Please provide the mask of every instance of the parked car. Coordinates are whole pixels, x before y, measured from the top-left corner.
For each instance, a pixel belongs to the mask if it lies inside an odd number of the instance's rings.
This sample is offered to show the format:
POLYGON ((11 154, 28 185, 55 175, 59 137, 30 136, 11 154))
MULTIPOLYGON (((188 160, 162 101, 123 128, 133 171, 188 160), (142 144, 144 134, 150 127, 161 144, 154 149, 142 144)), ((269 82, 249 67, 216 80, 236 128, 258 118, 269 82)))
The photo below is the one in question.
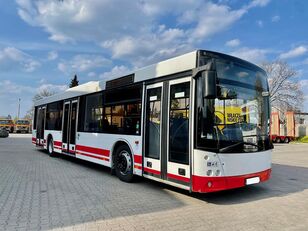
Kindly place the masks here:
POLYGON ((5 138, 9 136, 9 132, 4 128, 0 127, 0 136, 1 138, 5 138))

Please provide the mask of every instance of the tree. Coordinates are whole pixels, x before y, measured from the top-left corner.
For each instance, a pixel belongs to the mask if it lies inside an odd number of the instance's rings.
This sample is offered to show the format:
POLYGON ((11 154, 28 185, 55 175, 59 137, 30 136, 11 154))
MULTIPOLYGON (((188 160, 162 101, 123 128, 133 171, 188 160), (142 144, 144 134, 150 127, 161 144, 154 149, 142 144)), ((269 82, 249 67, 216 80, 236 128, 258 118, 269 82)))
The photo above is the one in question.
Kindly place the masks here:
POLYGON ((79 85, 79 81, 77 79, 77 75, 75 74, 73 79, 72 79, 70 84, 69 87, 70 88, 74 87, 79 85))
POLYGON ((271 62, 264 62, 261 66, 268 74, 269 81, 270 101, 273 107, 283 112, 290 110, 300 110, 303 104, 304 99, 303 94, 301 87, 297 81, 296 82, 297 71, 292 68, 289 64, 283 61, 278 60, 271 62))
POLYGON ((34 115, 34 107, 31 107, 31 109, 29 109, 26 113, 24 117, 24 119, 32 120, 34 115))
POLYGON ((46 88, 44 88, 35 95, 34 94, 33 100, 34 102, 53 95, 56 93, 53 91, 49 90, 46 88))

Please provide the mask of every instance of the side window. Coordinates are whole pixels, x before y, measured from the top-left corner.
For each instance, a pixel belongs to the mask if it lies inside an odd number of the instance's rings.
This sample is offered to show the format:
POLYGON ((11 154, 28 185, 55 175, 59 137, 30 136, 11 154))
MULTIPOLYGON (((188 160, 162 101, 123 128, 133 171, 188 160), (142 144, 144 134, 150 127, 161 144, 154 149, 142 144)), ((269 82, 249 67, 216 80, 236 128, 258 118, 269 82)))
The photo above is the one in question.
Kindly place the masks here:
POLYGON ((139 135, 140 133, 141 106, 141 102, 131 102, 133 103, 129 103, 117 105, 107 106, 104 108, 105 110, 103 122, 103 131, 106 132, 124 134, 135 135, 139 135))
POLYGON ((102 99, 103 101, 102 93, 97 93, 99 94, 90 95, 86 96, 85 103, 85 113, 84 128, 83 130, 87 132, 101 132, 103 127, 103 106, 102 99))
POLYGON ((62 128, 62 123, 63 105, 63 101, 59 101, 61 102, 50 103, 52 104, 47 105, 46 118, 46 122, 45 129, 48 130, 61 130, 62 128))
POLYGON ((169 129, 169 160, 173 162, 185 164, 189 164, 189 118, 190 108, 189 104, 190 98, 190 82, 184 82, 186 83, 175 84, 170 87, 170 100, 171 100, 169 108, 170 108, 169 129))
POLYGON ((128 88, 111 90, 105 93, 106 104, 104 108, 103 131, 109 133, 121 134, 136 135, 140 135, 141 111, 141 93, 142 85, 137 85, 128 88))

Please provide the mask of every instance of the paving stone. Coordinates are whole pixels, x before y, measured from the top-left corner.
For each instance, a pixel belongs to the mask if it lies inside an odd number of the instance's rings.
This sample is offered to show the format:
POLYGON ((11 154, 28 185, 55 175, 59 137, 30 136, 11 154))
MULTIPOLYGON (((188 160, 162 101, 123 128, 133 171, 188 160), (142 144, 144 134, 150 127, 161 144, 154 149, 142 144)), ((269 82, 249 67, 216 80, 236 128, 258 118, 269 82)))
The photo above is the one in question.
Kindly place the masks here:
POLYGON ((143 179, 131 184, 121 182, 116 177, 111 175, 108 168, 67 157, 51 158, 45 153, 36 149, 31 143, 31 137, 16 138, 16 136, 0 140, 0 230, 151 230, 307 230, 308 224, 308 155, 307 151, 308 145, 277 145, 273 155, 273 171, 271 180, 265 183, 229 191, 203 195, 197 194, 190 194, 175 188, 143 179))

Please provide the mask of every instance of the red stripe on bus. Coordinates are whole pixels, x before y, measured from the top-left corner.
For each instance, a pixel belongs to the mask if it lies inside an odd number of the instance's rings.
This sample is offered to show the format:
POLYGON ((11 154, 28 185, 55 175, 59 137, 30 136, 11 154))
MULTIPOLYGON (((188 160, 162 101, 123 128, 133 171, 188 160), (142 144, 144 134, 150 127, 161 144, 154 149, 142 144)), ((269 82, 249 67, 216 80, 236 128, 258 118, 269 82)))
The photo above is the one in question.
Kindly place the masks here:
POLYGON ((106 161, 109 161, 109 159, 104 157, 99 157, 84 153, 77 151, 76 150, 76 154, 85 156, 98 159, 106 161))
POLYGON ((134 162, 137 163, 142 164, 142 156, 138 155, 134 155, 134 162))
POLYGON ((150 173, 157 175, 161 175, 160 171, 159 171, 152 169, 144 167, 144 171, 150 173))
POLYGON ((35 141, 36 143, 36 138, 34 137, 32 137, 32 141, 35 141))
POLYGON ((134 168, 142 170, 142 166, 136 165, 134 165, 134 168))
POLYGON ((69 153, 74 154, 75 154, 75 151, 73 150, 69 150, 69 153))
POLYGON ((95 154, 102 155, 108 157, 109 157, 110 153, 110 150, 101 149, 87 146, 80 145, 76 145, 76 150, 87 152, 95 154))
POLYGON ((185 177, 172 174, 168 173, 167 176, 169 178, 185 182, 190 182, 190 178, 185 177))
POLYGON ((62 142, 58 141, 54 141, 54 145, 61 146, 62 146, 62 142))

